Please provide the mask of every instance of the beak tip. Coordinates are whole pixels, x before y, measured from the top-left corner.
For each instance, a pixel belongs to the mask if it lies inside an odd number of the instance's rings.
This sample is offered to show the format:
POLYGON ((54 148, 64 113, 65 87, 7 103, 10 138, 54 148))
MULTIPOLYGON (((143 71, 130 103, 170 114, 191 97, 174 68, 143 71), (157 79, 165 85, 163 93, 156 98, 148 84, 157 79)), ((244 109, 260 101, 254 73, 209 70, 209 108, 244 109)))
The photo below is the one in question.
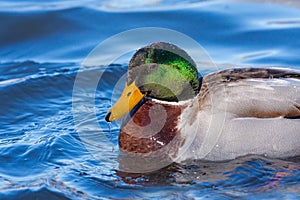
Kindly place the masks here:
POLYGON ((108 112, 105 117, 105 119, 107 122, 111 122, 110 118, 111 114, 111 112, 108 112))

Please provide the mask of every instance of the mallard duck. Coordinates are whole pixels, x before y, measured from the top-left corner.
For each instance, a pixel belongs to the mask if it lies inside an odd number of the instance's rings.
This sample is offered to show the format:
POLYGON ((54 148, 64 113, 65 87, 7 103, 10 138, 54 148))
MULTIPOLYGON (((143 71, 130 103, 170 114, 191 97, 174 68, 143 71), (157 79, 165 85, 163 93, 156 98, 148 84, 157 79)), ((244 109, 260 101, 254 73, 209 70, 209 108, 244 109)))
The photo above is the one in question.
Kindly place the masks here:
POLYGON ((117 102, 108 112, 105 118, 108 123, 126 117, 121 126, 119 137, 120 150, 129 155, 150 155, 160 151, 168 155, 173 161, 180 162, 187 159, 202 159, 216 161, 233 159, 249 154, 258 154, 273 157, 288 157, 300 155, 300 72, 296 70, 279 68, 233 68, 209 73, 203 77, 197 70, 196 64, 187 53, 175 45, 163 42, 158 42, 140 49, 134 54, 129 64, 125 89, 117 102))

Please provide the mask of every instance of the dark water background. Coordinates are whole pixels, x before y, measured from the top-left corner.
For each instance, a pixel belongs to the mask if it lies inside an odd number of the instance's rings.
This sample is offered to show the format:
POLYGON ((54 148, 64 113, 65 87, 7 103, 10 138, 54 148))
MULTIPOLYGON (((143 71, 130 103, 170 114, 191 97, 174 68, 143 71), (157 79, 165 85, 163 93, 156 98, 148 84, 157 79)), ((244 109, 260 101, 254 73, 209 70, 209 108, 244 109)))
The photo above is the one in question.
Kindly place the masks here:
MULTIPOLYGON (((72 107, 72 94, 75 78, 82 61, 95 46, 106 38, 125 30, 142 27, 163 27, 179 31, 193 38, 205 48, 214 62, 240 65, 247 64, 254 66, 276 66, 300 68, 300 2, 296 1, 193 1, 160 1, 156 0, 138 1, 66 1, 0 1, 0 199, 99 199, 114 198, 175 199, 200 199, 204 198, 227 199, 300 199, 300 158, 283 159, 270 159, 263 156, 248 156, 231 161, 217 163, 200 161, 191 161, 181 164, 174 164, 151 174, 128 174, 118 171, 117 156, 119 152, 117 147, 118 123, 112 123, 110 131, 103 118, 110 105, 112 86, 126 70, 126 63, 131 57, 125 55, 125 61, 108 67, 102 83, 98 88, 96 100, 99 123, 109 139, 93 150, 101 152, 96 159, 83 143, 74 126, 72 107)), ((85 74, 95 74, 101 67, 82 69, 85 74)), ((90 130, 92 134, 96 134, 96 128, 91 125, 90 130)), ((83 91, 82 96, 89 95, 93 91, 83 91)), ((83 123, 88 123, 89 114, 83 123)))

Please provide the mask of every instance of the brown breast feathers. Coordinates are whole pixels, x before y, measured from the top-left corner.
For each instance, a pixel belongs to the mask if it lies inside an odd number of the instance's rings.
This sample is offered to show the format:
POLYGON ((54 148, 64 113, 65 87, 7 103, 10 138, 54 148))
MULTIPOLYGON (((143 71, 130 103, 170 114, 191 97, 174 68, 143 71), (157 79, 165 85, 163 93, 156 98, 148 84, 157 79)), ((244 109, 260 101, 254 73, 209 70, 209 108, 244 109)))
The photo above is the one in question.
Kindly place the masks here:
POLYGON ((182 111, 182 107, 177 105, 161 104, 154 101, 149 100, 144 103, 134 114, 131 119, 122 125, 119 136, 119 144, 120 148, 123 152, 134 153, 150 153, 156 151, 160 149, 164 146, 170 143, 179 132, 176 127, 181 113, 182 111))

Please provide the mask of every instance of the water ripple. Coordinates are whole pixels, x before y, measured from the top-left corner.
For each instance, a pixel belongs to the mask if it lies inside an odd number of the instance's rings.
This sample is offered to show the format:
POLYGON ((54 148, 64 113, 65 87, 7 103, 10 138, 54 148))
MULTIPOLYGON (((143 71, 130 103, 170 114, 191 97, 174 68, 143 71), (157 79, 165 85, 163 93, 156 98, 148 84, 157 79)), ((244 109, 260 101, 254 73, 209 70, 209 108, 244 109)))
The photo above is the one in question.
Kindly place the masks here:
MULTIPOLYGON (((113 87, 125 73, 130 56, 125 55, 123 61, 106 67, 99 63, 94 66, 80 66, 81 62, 98 43, 119 32, 138 27, 164 27, 179 31, 195 39, 205 48, 216 63, 225 63, 220 67, 227 67, 244 65, 259 66, 272 65, 284 67, 291 66, 299 68, 300 64, 299 54, 300 50, 299 5, 296 1, 266 0, 262 1, 250 0, 239 1, 201 0, 168 1, 162 0, 132 1, 123 0, 87 1, 72 0, 43 2, 31 1, 1 1, 0 6, 0 47, 0 156, 0 199, 105 199, 109 198, 184 199, 210 198, 215 199, 257 199, 300 198, 300 158, 283 159, 270 159, 263 156, 252 155, 225 162, 211 162, 199 160, 192 160, 179 164, 174 163, 167 167, 151 173, 139 174, 131 174, 120 171, 118 167, 118 135, 120 122, 111 124, 111 131, 104 120, 104 116, 111 103, 116 100, 122 88, 113 87), (97 124, 90 121, 94 117, 88 112, 82 112, 79 124, 85 125, 86 130, 84 139, 76 132, 71 103, 84 103, 88 96, 95 96, 97 124), (77 80, 86 83, 77 96, 73 96, 73 86, 78 72, 84 74, 77 80), (92 78, 98 78, 100 71, 105 73, 100 81, 95 94, 94 88, 88 87, 92 78), (97 132, 99 126, 103 129, 102 133, 97 132)), ((130 45, 130 41, 124 41, 123 45, 130 45)), ((207 63, 196 63, 205 67, 207 63)), ((212 72, 208 70, 202 73, 212 72)))

